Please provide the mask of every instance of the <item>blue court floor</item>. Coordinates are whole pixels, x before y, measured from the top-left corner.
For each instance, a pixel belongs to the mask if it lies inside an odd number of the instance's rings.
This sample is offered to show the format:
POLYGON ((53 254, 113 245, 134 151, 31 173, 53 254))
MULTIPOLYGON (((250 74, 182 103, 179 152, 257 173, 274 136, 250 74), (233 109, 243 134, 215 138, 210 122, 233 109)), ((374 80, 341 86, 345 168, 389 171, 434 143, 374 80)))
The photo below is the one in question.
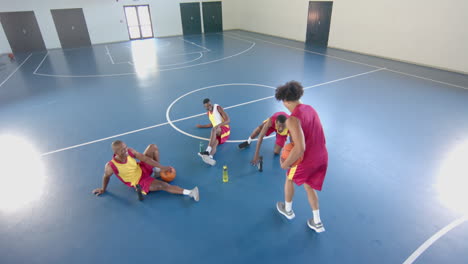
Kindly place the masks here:
POLYGON ((339 50, 308 47, 299 42, 243 31, 227 31, 223 33, 106 44, 83 48, 17 55, 15 62, 10 62, 6 56, 0 57, 0 128, 2 152, 0 159, 0 263, 363 263, 468 263, 468 161, 468 76, 339 50), (288 221, 276 212, 275 203, 283 199, 284 172, 272 152, 274 138, 265 140, 261 151, 265 159, 264 172, 259 172, 249 164, 255 149, 237 150, 237 143, 246 139, 254 128, 276 111, 288 111, 274 96, 274 88, 292 79, 301 82, 306 90, 302 101, 313 106, 318 111, 324 127, 329 155, 329 168, 323 189, 319 194, 322 220, 327 231, 317 235, 305 223, 312 215, 304 189, 298 186, 294 199, 295 220, 288 221), (111 142, 117 138, 141 152, 152 142, 160 147, 162 164, 175 167, 177 171, 176 185, 186 188, 200 187, 200 203, 185 197, 163 193, 150 193, 144 202, 139 202, 135 192, 112 176, 107 193, 100 197, 92 195, 91 190, 101 186, 105 163, 112 158, 111 142), (216 167, 205 165, 197 155, 200 142, 206 145, 210 129, 196 129, 196 124, 210 123, 201 104, 206 97, 225 108, 232 121, 230 141, 218 148, 216 167), (230 181, 222 183, 222 165, 228 165, 230 181))

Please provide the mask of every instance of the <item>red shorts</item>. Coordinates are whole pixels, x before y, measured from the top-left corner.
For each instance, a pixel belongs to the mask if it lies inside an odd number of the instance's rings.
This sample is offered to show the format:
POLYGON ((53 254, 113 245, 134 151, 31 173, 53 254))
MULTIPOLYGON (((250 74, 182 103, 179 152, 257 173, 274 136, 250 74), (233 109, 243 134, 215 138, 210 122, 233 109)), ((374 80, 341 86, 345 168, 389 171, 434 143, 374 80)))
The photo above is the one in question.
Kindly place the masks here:
POLYGON ((140 167, 142 170, 142 174, 140 179, 138 183, 141 186, 143 194, 146 194, 150 192, 150 186, 151 184, 155 179, 151 177, 151 176, 153 172, 153 167, 150 165, 142 161, 139 162, 140 167))
POLYGON ((274 128, 270 127, 266 133, 265 135, 268 136, 272 133, 274 132, 276 133, 276 139, 275 144, 281 147, 284 147, 285 143, 287 140, 287 135, 284 135, 284 136, 277 133, 276 132, 276 130, 274 128))
POLYGON ((314 189, 320 191, 322 187, 326 173, 328 164, 327 163, 320 165, 316 167, 305 167, 302 163, 289 169, 286 174, 287 177, 299 186, 305 183, 314 189))
POLYGON ((225 143, 229 138, 230 134, 230 127, 226 126, 221 126, 221 131, 220 136, 217 136, 218 143, 221 144, 225 143))

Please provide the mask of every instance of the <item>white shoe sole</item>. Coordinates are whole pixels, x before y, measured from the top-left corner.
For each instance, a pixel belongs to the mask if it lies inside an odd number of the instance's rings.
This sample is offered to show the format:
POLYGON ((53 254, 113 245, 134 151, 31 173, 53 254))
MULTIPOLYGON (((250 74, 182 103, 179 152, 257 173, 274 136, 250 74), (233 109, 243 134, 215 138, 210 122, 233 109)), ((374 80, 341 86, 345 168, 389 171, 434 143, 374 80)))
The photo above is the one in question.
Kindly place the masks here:
POLYGON ((281 210, 280 209, 278 206, 278 203, 277 205, 277 211, 287 218, 289 220, 291 220, 295 218, 295 215, 293 211, 292 215, 289 215, 284 212, 281 210))
POLYGON ((314 226, 310 225, 310 224, 308 221, 307 224, 309 227, 310 228, 318 233, 324 232, 325 230, 325 228, 324 227, 318 228, 317 228, 314 226))
POLYGON ((203 155, 199 153, 198 154, 202 159, 205 163, 210 165, 213 166, 216 164, 216 161, 208 156, 207 155, 203 155))
POLYGON ((199 200, 199 192, 198 187, 195 187, 193 191, 195 193, 191 196, 197 203, 199 200))

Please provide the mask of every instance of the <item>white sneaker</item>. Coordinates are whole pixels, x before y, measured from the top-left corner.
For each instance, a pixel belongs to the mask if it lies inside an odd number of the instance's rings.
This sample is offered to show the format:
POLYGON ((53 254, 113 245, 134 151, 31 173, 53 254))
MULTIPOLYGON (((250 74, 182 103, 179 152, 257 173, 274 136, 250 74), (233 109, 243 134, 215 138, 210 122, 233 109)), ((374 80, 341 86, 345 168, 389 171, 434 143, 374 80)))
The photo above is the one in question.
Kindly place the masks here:
POLYGON ((312 218, 308 220, 307 223, 310 228, 314 230, 318 233, 324 232, 325 230, 325 229, 322 223, 320 222, 316 224, 313 219, 314 218, 312 218))
POLYGON ((213 166, 217 163, 216 162, 213 158, 206 154, 198 153, 198 154, 202 159, 204 162, 212 166, 213 166))
POLYGON ((196 188, 192 189, 190 195, 189 193, 189 197, 193 198, 197 203, 199 200, 199 192, 198 187, 194 187, 196 188))
POLYGON ((292 220, 294 217, 295 219, 295 214, 293 210, 291 209, 288 213, 285 208, 285 203, 283 202, 277 202, 276 206, 278 211, 279 212, 287 218, 287 219, 292 220))

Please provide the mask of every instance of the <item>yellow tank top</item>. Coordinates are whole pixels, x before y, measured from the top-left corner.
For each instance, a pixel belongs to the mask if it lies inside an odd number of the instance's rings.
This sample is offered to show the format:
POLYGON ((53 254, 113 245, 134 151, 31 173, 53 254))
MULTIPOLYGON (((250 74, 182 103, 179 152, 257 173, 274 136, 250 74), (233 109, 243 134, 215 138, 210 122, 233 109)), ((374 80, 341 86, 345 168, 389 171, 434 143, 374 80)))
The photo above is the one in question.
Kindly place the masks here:
MULTIPOLYGON (((218 105, 216 103, 213 107, 213 112, 208 111, 208 116, 211 123, 213 127, 223 122, 224 122, 224 120, 220 113, 219 113, 218 109, 218 105)), ((225 125, 225 127, 229 127, 229 125, 225 125)))
POLYGON ((118 171, 118 175, 116 172, 116 174, 123 182, 130 183, 131 186, 135 186, 139 181, 141 177, 142 173, 142 170, 137 162, 134 158, 129 155, 127 156, 127 160, 125 163, 121 163, 113 158, 111 161, 118 171))

